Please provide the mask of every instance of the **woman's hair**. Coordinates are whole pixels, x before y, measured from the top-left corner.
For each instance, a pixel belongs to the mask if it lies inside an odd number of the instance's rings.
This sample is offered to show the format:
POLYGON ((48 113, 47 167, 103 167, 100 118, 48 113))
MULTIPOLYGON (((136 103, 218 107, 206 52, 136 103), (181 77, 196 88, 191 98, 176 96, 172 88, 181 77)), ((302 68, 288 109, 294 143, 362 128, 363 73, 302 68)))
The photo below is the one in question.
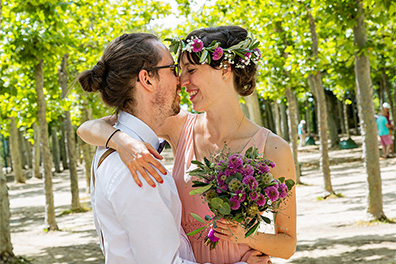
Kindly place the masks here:
MULTIPOLYGON (((151 34, 145 33, 133 33, 129 34, 124 34, 111 42, 104 51, 100 60, 91 70, 87 70, 81 73, 78 80, 82 88, 88 92, 93 92, 100 91, 103 101, 109 106, 114 107, 117 113, 121 110, 127 110, 133 114, 135 81, 137 80, 139 72, 143 69, 148 69, 154 67, 162 59, 159 50, 154 46, 154 41, 158 41, 157 37, 151 34)), ((151 72, 158 77, 158 71, 152 70, 151 72)))
MULTIPOLYGON (((220 42, 220 47, 224 48, 228 48, 244 40, 248 37, 248 32, 244 28, 237 26, 221 26, 219 27, 198 29, 189 33, 186 39, 190 39, 195 36, 203 41, 204 46, 209 46, 214 40, 220 42)), ((257 71, 257 64, 252 63, 243 68, 236 68, 234 64, 230 64, 234 74, 234 80, 235 88, 239 95, 244 96, 248 96, 254 91, 256 82, 255 76, 257 71)), ((184 51, 190 63, 195 64, 199 64, 200 58, 193 52, 184 51)), ((211 60, 209 65, 213 68, 218 69, 220 68, 221 60, 211 60)))

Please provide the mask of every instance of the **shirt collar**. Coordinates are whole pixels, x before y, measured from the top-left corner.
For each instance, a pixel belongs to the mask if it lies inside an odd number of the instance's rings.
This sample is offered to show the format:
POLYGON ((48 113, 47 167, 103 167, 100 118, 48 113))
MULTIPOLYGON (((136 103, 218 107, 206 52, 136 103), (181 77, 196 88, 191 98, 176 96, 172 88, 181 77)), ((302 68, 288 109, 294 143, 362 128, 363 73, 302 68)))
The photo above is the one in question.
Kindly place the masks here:
MULTIPOLYGON (((125 127, 142 139, 144 142, 148 142, 149 143, 156 149, 158 149, 159 144, 159 140, 156 134, 155 133, 148 125, 138 118, 126 112, 122 111, 121 111, 118 118, 116 126, 117 128, 121 128, 118 126, 121 125, 122 126, 121 131, 125 127)), ((128 133, 129 135, 128 131, 122 131, 128 133)))

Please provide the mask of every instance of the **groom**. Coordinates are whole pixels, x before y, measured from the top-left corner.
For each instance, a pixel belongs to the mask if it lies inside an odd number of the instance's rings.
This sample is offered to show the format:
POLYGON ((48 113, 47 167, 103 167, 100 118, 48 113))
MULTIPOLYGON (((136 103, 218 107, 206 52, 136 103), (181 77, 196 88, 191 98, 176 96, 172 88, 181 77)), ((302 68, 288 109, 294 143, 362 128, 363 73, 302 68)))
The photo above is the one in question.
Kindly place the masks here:
MULTIPOLYGON (((164 174, 158 171, 163 179, 163 183, 154 188, 144 183, 141 188, 135 183, 128 169, 121 160, 117 152, 101 147, 97 151, 94 157, 92 166, 91 199, 96 229, 100 238, 102 250, 105 256, 106 263, 116 264, 131 263, 153 264, 164 263, 194 263, 194 257, 188 240, 180 227, 181 215, 181 204, 176 187, 170 173, 164 174)), ((84 72, 79 76, 79 81, 83 89, 87 91, 99 90, 105 103, 121 110, 115 128, 128 134, 133 138, 150 143, 155 149, 160 144, 156 134, 166 118, 180 112, 179 81, 175 73, 175 63, 167 48, 153 35, 142 33, 133 33, 123 35, 112 42, 105 50, 101 60, 92 70, 84 72), (156 63, 149 59, 157 54, 156 63)))

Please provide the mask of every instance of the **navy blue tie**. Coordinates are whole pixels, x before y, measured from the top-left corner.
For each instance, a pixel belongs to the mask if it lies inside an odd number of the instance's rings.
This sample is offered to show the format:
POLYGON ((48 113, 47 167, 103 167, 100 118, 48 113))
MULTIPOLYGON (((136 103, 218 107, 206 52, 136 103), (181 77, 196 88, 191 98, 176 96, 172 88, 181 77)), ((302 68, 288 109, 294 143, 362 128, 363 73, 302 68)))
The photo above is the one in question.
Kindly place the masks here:
POLYGON ((157 151, 159 152, 157 153, 161 153, 163 150, 167 142, 167 141, 161 138, 158 140, 160 141, 157 151))

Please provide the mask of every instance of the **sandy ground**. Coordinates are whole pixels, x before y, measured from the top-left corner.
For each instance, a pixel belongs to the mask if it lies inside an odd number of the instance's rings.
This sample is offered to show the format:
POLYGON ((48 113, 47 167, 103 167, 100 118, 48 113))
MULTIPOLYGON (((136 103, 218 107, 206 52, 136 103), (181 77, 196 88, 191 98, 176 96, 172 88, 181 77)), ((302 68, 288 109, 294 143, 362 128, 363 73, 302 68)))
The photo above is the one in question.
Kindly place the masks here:
MULTIPOLYGON (((367 223, 366 207, 367 203, 366 192, 367 188, 365 172, 361 158, 361 149, 347 150, 336 150, 330 152, 331 162, 332 184, 335 192, 343 194, 343 198, 334 198, 323 200, 317 199, 324 194, 322 175, 318 166, 319 155, 318 146, 308 146, 300 149, 299 158, 302 164, 302 182, 307 185, 301 185, 296 188, 298 203, 298 238, 297 251, 291 259, 287 260, 273 258, 273 263, 321 263, 396 263, 396 224, 372 223, 367 223)), ((71 201, 69 176, 67 171, 60 173, 54 174, 54 196, 58 226, 60 231, 45 233, 43 229, 45 205, 42 180, 30 178, 26 184, 9 183, 10 193, 12 241, 15 254, 27 258, 33 263, 53 264, 76 263, 104 263, 104 259, 100 250, 97 235, 94 228, 92 211, 73 214, 62 214, 62 212, 69 209, 71 201)), ((381 167, 383 198, 383 210, 388 218, 396 219, 396 158, 381 160, 381 167)), ((79 183, 81 203, 90 208, 89 197, 86 193, 86 186, 82 166, 79 169, 80 179, 79 183)))

